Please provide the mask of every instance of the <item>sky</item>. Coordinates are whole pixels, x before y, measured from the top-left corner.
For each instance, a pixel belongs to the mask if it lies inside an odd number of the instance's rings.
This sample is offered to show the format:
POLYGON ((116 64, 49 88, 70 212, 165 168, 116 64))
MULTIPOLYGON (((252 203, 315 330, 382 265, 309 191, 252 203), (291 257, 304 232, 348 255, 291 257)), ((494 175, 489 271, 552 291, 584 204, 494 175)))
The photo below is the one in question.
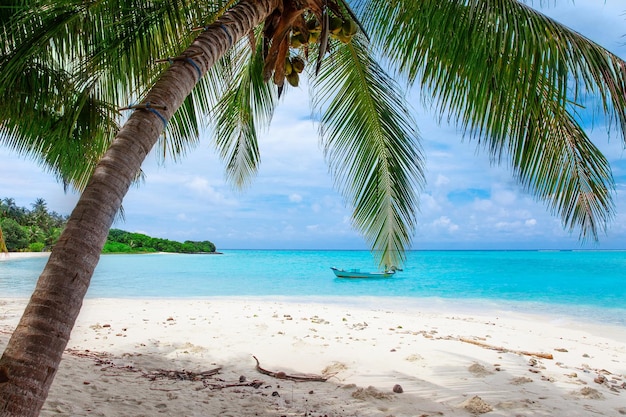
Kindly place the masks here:
MULTIPOLYGON (((307 89, 304 85, 297 89, 291 89, 277 109, 269 129, 260 133, 260 171, 250 186, 243 190, 236 190, 225 181, 223 166, 212 147, 210 131, 204 132, 199 145, 178 162, 162 161, 154 154, 149 155, 143 166, 146 181, 131 188, 123 202, 124 219, 116 221, 112 227, 174 240, 210 240, 220 249, 368 249, 365 240, 352 228, 349 208, 335 187, 319 145, 318 128, 311 117, 307 89)), ((626 249, 626 162, 623 141, 616 135, 609 136, 601 122, 587 126, 589 135, 610 161, 616 182, 616 216, 598 242, 580 242, 577 231, 571 233, 563 228, 560 220, 516 183, 506 166, 492 166, 487 154, 477 149, 476 143, 463 138, 455 127, 446 123, 438 123, 434 113, 424 107, 418 95, 413 90, 408 94, 423 142, 427 183, 420 197, 420 211, 412 248, 418 250, 451 249, 626 249)), ((13 197, 17 205, 30 208, 37 198, 44 198, 49 210, 69 215, 79 197, 74 193, 65 193, 61 184, 36 162, 0 146, 0 198, 13 197)), ((551 4, 542 11, 626 59, 626 4, 621 0, 562 0, 551 4)))

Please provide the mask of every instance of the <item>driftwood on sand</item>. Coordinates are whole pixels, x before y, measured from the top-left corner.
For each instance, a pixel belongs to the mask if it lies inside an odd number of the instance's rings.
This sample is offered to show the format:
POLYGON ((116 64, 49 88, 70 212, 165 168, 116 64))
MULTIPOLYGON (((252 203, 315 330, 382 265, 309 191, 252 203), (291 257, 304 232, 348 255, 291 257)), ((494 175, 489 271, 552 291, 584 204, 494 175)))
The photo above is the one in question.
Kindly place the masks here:
POLYGON ((489 344, 475 340, 462 337, 458 339, 463 342, 473 344, 485 348, 498 351, 504 352, 508 352, 522 355, 539 357, 540 358, 553 360, 553 355, 549 353, 535 352, 531 352, 519 350, 515 350, 489 344))
POLYGON ((184 370, 167 370, 161 369, 147 373, 144 373, 143 376, 153 381, 160 379, 178 380, 187 381, 203 381, 221 372, 221 367, 210 369, 210 370, 199 372, 195 372, 184 370))
POLYGON ((312 374, 287 374, 281 371, 276 372, 267 370, 261 367, 258 359, 253 355, 256 362, 256 368, 260 373, 279 379, 283 379, 301 382, 306 381, 311 381, 324 382, 328 380, 328 378, 320 375, 312 374))
POLYGON ((258 388, 264 384, 264 381, 258 380, 252 380, 254 381, 246 382, 235 383, 225 384, 216 384, 204 383, 205 387, 209 387, 211 389, 220 389, 236 387, 249 387, 258 388))
POLYGON ((203 381, 210 378, 215 375, 219 374, 222 368, 218 367, 204 371, 196 372, 185 370, 171 370, 159 369, 152 371, 146 372, 131 365, 117 365, 110 354, 101 352, 92 352, 88 350, 83 351, 72 349, 66 349, 66 353, 76 357, 87 358, 93 360, 98 366, 102 366, 102 369, 119 369, 131 372, 139 372, 144 377, 152 381, 160 379, 187 381, 203 381))

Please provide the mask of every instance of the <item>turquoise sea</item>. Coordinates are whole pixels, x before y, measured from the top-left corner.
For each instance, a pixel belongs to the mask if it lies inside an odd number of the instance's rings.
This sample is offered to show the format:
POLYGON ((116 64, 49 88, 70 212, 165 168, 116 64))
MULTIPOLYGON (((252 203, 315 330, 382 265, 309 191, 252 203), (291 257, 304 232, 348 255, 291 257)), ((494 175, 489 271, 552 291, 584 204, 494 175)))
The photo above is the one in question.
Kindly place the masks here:
MULTIPOLYGON (((391 279, 363 280, 336 279, 329 267, 377 269, 372 255, 366 251, 237 250, 228 250, 219 255, 150 254, 146 255, 103 255, 94 275, 87 298, 196 298, 220 296, 269 296, 293 298, 309 297, 326 301, 379 297, 394 298, 416 304, 443 304, 496 308, 579 317, 608 324, 626 325, 626 251, 409 251, 404 269, 391 279)), ((29 297, 47 258, 27 258, 0 262, 0 297, 29 297)))

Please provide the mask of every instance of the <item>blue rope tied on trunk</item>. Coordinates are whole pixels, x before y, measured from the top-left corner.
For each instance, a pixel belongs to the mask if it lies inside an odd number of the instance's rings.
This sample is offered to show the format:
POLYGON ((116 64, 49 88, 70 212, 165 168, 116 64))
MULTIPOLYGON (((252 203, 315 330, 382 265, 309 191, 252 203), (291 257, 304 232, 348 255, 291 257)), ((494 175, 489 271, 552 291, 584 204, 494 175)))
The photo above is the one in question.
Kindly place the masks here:
POLYGON ((194 60, 189 57, 188 57, 184 60, 187 62, 191 64, 196 70, 198 74, 198 78, 199 80, 202 76, 202 72, 200 68, 195 62, 194 60))
POLYGON ((146 102, 145 105, 145 109, 153 113, 159 117, 163 123, 165 129, 167 126, 167 121, 165 117, 158 112, 155 108, 151 107, 150 102, 146 102))
POLYGON ((227 36, 230 44, 232 45, 233 43, 232 37, 230 35, 228 31, 224 25, 222 23, 219 27, 222 29, 227 36))

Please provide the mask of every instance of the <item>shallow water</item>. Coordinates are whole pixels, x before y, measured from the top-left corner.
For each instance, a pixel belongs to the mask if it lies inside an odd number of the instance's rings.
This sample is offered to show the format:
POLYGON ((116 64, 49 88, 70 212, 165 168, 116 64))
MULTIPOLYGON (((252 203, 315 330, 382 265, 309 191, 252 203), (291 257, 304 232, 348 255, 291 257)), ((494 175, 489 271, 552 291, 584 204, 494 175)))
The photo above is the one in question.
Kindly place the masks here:
MULTIPOLYGON (((102 255, 86 297, 97 298, 161 298, 165 297, 192 298, 220 296, 252 296, 311 297, 322 299, 368 297, 396 297, 406 299, 429 299, 431 303, 446 303, 477 307, 486 306, 544 313, 564 314, 626 326, 626 251, 429 251, 409 252, 404 270, 390 279, 358 280, 336 279, 329 266, 375 270, 376 264, 370 253, 366 251, 231 250, 219 255, 152 254, 148 255, 102 255)), ((0 297, 29 297, 47 258, 27 258, 0 262, 0 297)))

